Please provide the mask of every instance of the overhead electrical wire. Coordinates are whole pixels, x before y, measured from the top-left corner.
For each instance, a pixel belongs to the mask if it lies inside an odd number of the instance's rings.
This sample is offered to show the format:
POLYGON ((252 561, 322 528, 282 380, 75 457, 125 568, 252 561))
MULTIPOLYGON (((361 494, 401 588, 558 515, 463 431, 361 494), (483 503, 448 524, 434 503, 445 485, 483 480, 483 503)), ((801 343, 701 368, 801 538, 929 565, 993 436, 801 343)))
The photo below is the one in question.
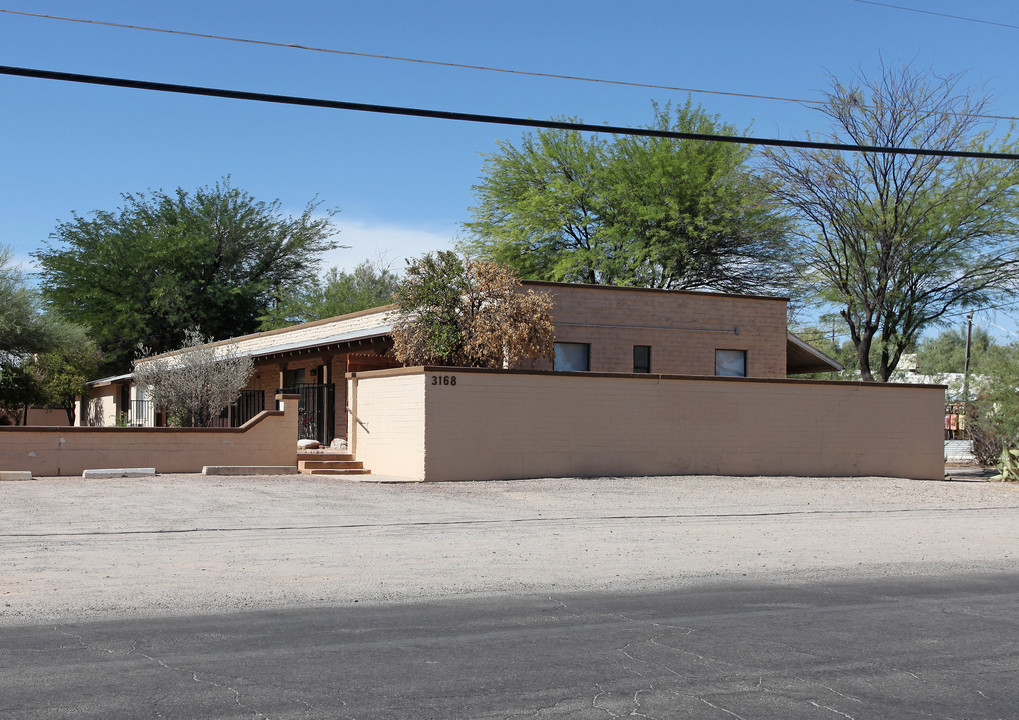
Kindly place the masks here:
POLYGON ((859 3, 911 12, 982 24, 995 26, 1012 29, 1019 29, 1019 25, 1015 25, 963 16, 916 8, 881 2, 874 0, 853 0, 859 3))
POLYGON ((656 84, 531 71, 405 57, 317 47, 300 44, 276 42, 144 26, 132 25, 112 22, 0 9, 0 13, 4 13, 71 22, 99 25, 124 29, 136 30, 234 42, 366 58, 388 60, 446 67, 555 79, 607 84, 702 94, 711 94, 745 98, 789 102, 801 104, 823 104, 822 101, 725 91, 697 89, 656 84))
MULTIPOLYGON (((812 100, 780 96, 694 88, 647 83, 513 69, 471 64, 448 62, 318 47, 294 43, 279 42, 128 24, 4 9, 0 8, 0 13, 141 31, 265 46, 341 55, 403 62, 443 67, 535 77, 670 91, 792 103, 811 106, 822 106, 827 103, 822 100, 812 100)), ((1019 116, 959 113, 947 113, 954 116, 1019 121, 1019 116)))
POLYGON ((1019 301, 1010 301, 1004 303, 976 308, 970 310, 968 309, 946 314, 941 316, 942 318, 961 317, 967 315, 971 312, 982 312, 988 310, 994 310, 1019 307, 1019 301))
POLYGON ((1019 154, 976 151, 874 146, 683 132, 552 120, 545 120, 361 103, 166 83, 8 66, 0 66, 0 74, 87 84, 280 104, 337 109, 396 115, 537 128, 715 142, 735 144, 855 152, 1019 161, 1019 154))
POLYGON ((1005 333, 1013 336, 1019 338, 1019 334, 1011 330, 1009 330, 997 324, 985 317, 978 318, 974 319, 975 324, 982 325, 989 325, 1005 333))

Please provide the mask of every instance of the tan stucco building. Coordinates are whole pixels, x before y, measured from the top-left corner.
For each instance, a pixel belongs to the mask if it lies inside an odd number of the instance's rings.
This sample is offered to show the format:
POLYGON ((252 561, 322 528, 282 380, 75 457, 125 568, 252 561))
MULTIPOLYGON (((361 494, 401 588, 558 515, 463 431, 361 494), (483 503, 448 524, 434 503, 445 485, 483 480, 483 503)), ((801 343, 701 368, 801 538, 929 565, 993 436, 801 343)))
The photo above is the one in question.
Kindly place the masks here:
MULTIPOLYGON (((524 369, 506 370, 398 366, 390 353, 395 307, 389 306, 211 344, 253 357, 255 370, 249 390, 223 421, 235 426, 279 398, 300 395, 296 434, 325 441, 344 437, 351 458, 373 474, 418 480, 473 480, 563 476, 693 474, 943 477, 943 385, 886 385, 789 378, 793 375, 840 370, 837 363, 786 331, 787 301, 781 298, 530 282, 524 288, 553 296, 555 360, 524 369)), ((129 375, 94 382, 82 417, 109 424, 121 412, 132 425, 150 426, 155 419, 129 375)), ((283 448, 278 462, 291 462, 283 448)), ((294 463, 304 462, 293 448, 294 463)))
MULTIPOLYGON (((786 331, 786 298, 524 281, 524 288, 552 296, 556 347, 556 363, 539 362, 534 369, 618 373, 784 378, 791 374, 840 370, 840 365, 786 331)), ((348 435, 346 373, 399 366, 389 354, 396 306, 386 306, 356 313, 220 341, 211 345, 253 356, 256 368, 247 397, 257 396, 252 408, 259 408, 280 389, 323 387, 328 394, 313 400, 322 416, 313 425, 321 442, 348 435)), ((89 401, 79 408, 79 424, 108 425, 123 423, 149 426, 158 420, 129 374, 91 382, 89 401)))

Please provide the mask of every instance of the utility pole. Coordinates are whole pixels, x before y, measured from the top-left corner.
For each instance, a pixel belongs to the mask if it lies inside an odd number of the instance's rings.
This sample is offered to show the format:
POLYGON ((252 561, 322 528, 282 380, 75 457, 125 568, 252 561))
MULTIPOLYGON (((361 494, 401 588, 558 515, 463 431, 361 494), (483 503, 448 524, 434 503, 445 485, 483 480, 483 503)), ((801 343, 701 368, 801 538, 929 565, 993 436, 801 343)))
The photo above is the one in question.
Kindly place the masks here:
POLYGON ((971 310, 968 314, 968 319, 965 354, 964 374, 962 400, 965 409, 968 406, 969 398, 969 373, 971 353, 971 338, 974 314, 976 310, 971 310))

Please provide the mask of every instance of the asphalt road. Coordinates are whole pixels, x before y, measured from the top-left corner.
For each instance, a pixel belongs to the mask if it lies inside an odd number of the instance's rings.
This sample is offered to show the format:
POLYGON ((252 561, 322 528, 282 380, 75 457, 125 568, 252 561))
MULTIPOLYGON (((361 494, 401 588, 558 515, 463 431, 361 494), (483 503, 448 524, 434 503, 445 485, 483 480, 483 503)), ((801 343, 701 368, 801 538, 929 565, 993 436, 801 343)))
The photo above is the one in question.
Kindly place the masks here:
POLYGON ((150 718, 395 719, 652 718, 1016 718, 1019 714, 1019 581, 1015 575, 929 580, 889 580, 817 586, 702 587, 655 594, 575 594, 547 597, 506 597, 394 606, 280 611, 185 618, 95 622, 0 629, 0 719, 101 718, 105 720, 150 718))
POLYGON ((225 478, 162 476, 142 481, 63 478, 0 484, 0 720, 72 718, 396 718, 801 718, 1019 718, 1019 487, 985 482, 929 482, 881 478, 594 478, 400 486, 343 483, 315 477, 225 478))

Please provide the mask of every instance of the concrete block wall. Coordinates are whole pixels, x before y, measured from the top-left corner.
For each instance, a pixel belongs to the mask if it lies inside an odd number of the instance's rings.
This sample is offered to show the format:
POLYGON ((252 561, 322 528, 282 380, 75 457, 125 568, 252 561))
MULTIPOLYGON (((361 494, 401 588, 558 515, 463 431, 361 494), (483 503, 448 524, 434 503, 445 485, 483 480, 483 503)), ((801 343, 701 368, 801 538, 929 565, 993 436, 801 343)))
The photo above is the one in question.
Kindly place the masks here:
POLYGON ((943 477, 943 386, 885 386, 818 381, 612 375, 585 373, 504 372, 445 368, 415 368, 389 372, 385 378, 359 373, 358 400, 362 416, 374 419, 372 430, 388 441, 385 452, 374 451, 375 437, 359 440, 358 455, 373 472, 430 480, 473 480, 573 476, 701 474, 827 476, 869 475, 934 479, 943 477), (423 416, 424 472, 408 464, 400 471, 386 453, 399 454, 401 446, 421 445, 423 416), (388 382, 384 405, 387 416, 375 410, 376 397, 362 395, 383 378, 388 382), (423 385, 395 383, 398 372, 423 379, 423 385), (402 401, 415 421, 397 426, 402 401), (401 387, 414 387, 414 394, 401 398, 401 387), (377 468, 366 453, 382 462, 377 468), (424 408, 418 395, 423 390, 424 408))
POLYGON ((134 467, 155 467, 157 472, 200 472, 204 465, 296 465, 298 396, 283 396, 284 411, 265 411, 240 428, 130 428, 102 427, 0 428, 0 470, 29 470, 36 476, 79 475, 87 469, 134 467))
POLYGON ((376 474, 417 479, 425 477, 425 375, 420 372, 405 372, 401 369, 372 371, 372 382, 362 385, 359 379, 361 373, 348 375, 348 395, 351 411, 348 415, 347 440, 350 451, 376 474))

